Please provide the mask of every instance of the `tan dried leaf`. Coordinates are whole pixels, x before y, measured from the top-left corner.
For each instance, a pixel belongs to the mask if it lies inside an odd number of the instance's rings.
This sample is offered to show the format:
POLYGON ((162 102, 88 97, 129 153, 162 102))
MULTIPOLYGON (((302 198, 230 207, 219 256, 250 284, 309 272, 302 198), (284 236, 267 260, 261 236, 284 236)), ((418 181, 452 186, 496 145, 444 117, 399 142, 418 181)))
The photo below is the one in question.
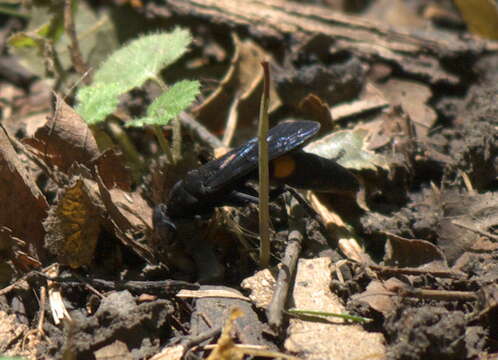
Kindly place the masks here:
POLYGON ((432 95, 431 89, 426 85, 420 82, 396 79, 392 79, 383 84, 376 85, 382 92, 385 98, 390 102, 392 106, 400 106, 409 117, 415 128, 417 136, 425 137, 437 120, 437 116, 434 110, 427 104, 432 95))
POLYGON ((388 240, 386 243, 386 254, 384 260, 387 265, 401 267, 410 267, 415 268, 422 267, 427 270, 448 270, 446 258, 441 250, 435 245, 426 240, 416 239, 409 239, 390 233, 386 233, 388 240))

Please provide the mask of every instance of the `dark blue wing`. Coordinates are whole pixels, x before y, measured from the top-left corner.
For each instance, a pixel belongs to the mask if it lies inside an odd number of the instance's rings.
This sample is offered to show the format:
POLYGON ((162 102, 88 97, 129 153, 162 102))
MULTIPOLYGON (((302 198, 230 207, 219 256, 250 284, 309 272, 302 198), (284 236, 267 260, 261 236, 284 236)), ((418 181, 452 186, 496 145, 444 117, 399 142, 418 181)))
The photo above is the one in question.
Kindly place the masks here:
MULTIPOLYGON (((215 191, 237 179, 246 175, 258 167, 258 145, 257 138, 253 138, 241 146, 229 152, 222 157, 209 162, 198 169, 198 175, 202 174, 204 187, 211 191, 215 191)), ((303 121, 282 122, 270 129, 268 136, 269 159, 272 160, 300 146, 308 139, 317 133, 320 127, 319 123, 312 121, 303 121)))

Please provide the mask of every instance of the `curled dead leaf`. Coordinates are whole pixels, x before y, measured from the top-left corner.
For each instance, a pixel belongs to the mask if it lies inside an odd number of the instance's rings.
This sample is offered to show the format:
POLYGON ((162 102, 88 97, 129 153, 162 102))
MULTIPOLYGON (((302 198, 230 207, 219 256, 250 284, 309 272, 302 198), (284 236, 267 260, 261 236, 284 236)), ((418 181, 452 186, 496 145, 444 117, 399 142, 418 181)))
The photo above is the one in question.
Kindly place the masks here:
POLYGON ((24 139, 23 142, 31 147, 34 153, 48 164, 64 172, 68 172, 74 164, 83 164, 91 169, 96 165, 99 169, 106 185, 110 187, 118 187, 128 191, 131 186, 131 176, 129 171, 125 166, 124 158, 114 150, 110 150, 112 143, 103 132, 96 128, 92 130, 76 112, 60 98, 56 96, 56 105, 53 116, 42 126, 36 130, 34 137, 24 139), (101 153, 100 148, 108 150, 101 153))
MULTIPOLYGON (((233 35, 235 51, 229 68, 215 91, 209 95, 205 101, 193 110, 199 121, 207 126, 216 134, 225 131, 224 144, 228 146, 236 128, 244 127, 257 117, 259 106, 260 94, 257 90, 262 82, 263 72, 260 64, 263 59, 269 58, 268 54, 252 40, 241 40, 233 35)), ((278 97, 272 86, 271 95, 272 102, 270 110, 278 106, 278 97)))
POLYGON ((0 224, 10 229, 12 235, 22 240, 26 243, 26 248, 30 255, 40 260, 43 258, 43 243, 44 231, 41 224, 46 215, 48 205, 44 196, 41 192, 32 176, 25 168, 10 141, 9 136, 4 128, 0 127, 0 201, 3 205, 3 211, 0 212, 0 224))
POLYGON ((409 239, 390 233, 386 233, 388 240, 386 243, 386 254, 384 260, 387 265, 402 267, 410 267, 414 268, 419 267, 423 267, 428 270, 447 270, 448 268, 446 259, 442 251, 435 245, 426 240, 416 239, 409 239))

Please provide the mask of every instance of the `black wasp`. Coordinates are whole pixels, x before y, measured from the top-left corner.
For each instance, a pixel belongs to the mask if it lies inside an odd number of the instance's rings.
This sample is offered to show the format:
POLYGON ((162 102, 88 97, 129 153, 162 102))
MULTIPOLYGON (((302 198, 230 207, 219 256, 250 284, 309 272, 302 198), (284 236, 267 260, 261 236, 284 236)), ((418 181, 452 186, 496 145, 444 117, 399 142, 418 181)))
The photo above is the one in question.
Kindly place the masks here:
MULTIPOLYGON (((257 179, 258 157, 258 143, 256 137, 219 158, 213 160, 189 172, 184 179, 177 182, 172 189, 166 204, 159 204, 154 211, 154 226, 158 232, 175 230, 175 222, 186 219, 203 218, 210 216, 216 207, 225 206, 244 206, 251 202, 257 203, 257 193, 247 182, 257 179)), ((356 192, 359 187, 357 180, 353 174, 333 160, 324 158, 317 155, 305 152, 300 147, 319 131, 320 124, 313 121, 289 121, 281 123, 269 130, 267 139, 268 143, 270 164, 270 173, 272 184, 277 185, 277 189, 270 194, 271 198, 279 194, 284 185, 321 192, 356 192)))

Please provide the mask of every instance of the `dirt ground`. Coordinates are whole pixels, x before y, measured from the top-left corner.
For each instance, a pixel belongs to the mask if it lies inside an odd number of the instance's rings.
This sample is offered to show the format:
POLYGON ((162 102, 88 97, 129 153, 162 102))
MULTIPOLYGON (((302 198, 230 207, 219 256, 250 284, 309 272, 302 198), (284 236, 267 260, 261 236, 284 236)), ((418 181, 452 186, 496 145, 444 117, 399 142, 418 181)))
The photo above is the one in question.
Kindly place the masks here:
MULTIPOLYGON (((471 11, 457 1, 403 0, 316 1, 252 0, 78 1, 0 3, 0 312, 0 358, 47 359, 228 359, 256 358, 317 359, 498 359, 498 4, 488 0, 489 11, 471 11), (159 75, 168 86, 181 79, 199 80, 200 92, 193 104, 165 127, 125 127, 126 123, 141 116, 163 89, 151 80, 121 96, 115 110, 101 124, 88 124, 77 112, 77 94, 111 53, 142 34, 170 30, 177 27, 189 30, 193 39, 186 54, 159 75), (233 202, 232 190, 252 199, 257 196, 257 161, 227 157, 221 162, 210 162, 224 149, 243 145, 257 134, 261 95, 266 81, 261 61, 269 61, 270 127, 285 124, 270 142, 270 156, 295 159, 298 179, 280 181, 303 189, 276 188, 270 204, 271 267, 261 269, 257 201, 233 202), (196 187, 176 199, 174 184, 190 178, 196 187), (302 149, 330 167, 319 172, 312 160, 297 160, 302 149), (201 178, 190 171, 207 164, 218 164, 201 178), (210 181, 221 184, 217 191, 195 192, 210 181), (158 130, 171 145, 171 155, 156 138, 158 130), (198 194, 195 207, 188 205, 192 194, 198 194), (308 125, 314 134, 300 135, 308 125)), ((277 172, 278 161, 272 159, 271 170, 277 172)))

